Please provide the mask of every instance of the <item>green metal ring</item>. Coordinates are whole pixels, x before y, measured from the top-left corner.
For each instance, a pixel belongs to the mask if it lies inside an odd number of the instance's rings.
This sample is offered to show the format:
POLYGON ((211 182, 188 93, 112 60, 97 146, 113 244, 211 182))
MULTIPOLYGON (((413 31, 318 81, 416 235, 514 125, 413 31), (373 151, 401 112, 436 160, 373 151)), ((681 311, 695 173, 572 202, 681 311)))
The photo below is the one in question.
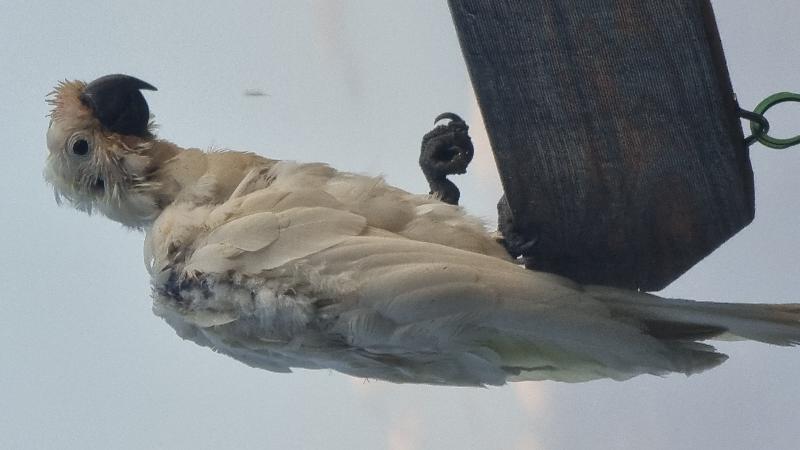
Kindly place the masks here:
MULTIPOLYGON (((750 127, 753 135, 758 136, 758 141, 765 146, 776 149, 784 149, 795 145, 800 144, 800 135, 785 139, 774 138, 765 133, 761 133, 760 126, 757 122, 751 122, 750 127)), ((762 115, 770 108, 778 104, 789 101, 800 102, 800 94, 788 92, 781 92, 769 96, 758 104, 752 112, 762 115)))

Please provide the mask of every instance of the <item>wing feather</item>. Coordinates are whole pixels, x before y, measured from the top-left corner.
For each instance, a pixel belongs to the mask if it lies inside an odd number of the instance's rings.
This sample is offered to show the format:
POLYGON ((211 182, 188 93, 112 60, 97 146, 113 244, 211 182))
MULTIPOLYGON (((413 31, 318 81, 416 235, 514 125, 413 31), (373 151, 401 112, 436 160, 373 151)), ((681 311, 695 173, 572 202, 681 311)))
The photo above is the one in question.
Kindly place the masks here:
POLYGON ((253 275, 282 266, 292 261, 307 257, 338 244, 350 237, 358 235, 366 228, 366 220, 361 216, 345 211, 321 207, 297 207, 281 212, 264 212, 247 215, 224 224, 212 231, 188 260, 184 270, 209 274, 223 274, 233 270, 245 275, 253 275))

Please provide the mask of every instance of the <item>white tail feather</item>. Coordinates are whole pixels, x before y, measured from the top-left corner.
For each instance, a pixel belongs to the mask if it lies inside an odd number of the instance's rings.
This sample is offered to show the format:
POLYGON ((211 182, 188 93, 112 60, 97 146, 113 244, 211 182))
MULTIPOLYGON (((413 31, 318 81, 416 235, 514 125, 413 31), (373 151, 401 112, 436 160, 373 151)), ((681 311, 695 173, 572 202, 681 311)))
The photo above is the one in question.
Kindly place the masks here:
POLYGON ((724 337, 723 333, 737 337, 776 345, 789 346, 800 344, 800 304, 721 303, 662 298, 656 296, 611 288, 594 286, 586 288, 588 293, 608 306, 614 313, 637 319, 645 323, 672 324, 680 335, 679 330, 691 330, 690 326, 696 326, 699 334, 706 330, 720 329, 718 333, 709 332, 708 338, 724 337))

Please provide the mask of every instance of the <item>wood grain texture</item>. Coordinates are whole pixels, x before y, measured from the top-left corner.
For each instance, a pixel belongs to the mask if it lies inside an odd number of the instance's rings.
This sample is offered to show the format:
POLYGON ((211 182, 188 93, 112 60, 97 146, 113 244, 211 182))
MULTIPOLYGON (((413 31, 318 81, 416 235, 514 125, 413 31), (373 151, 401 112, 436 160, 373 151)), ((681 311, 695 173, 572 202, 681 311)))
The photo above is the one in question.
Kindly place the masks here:
POLYGON ((655 290, 666 286, 750 222, 754 213, 752 172, 711 7, 707 0, 449 0, 450 8, 487 129, 517 230, 536 242, 525 255, 531 268, 559 273, 582 282, 655 290))

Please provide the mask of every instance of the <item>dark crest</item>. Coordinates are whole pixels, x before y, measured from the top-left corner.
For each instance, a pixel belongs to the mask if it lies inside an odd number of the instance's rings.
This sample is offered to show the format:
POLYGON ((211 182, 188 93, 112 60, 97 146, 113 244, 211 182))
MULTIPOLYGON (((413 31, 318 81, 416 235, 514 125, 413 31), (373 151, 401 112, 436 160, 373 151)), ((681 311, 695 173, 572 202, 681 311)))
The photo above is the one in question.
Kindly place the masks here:
POLYGON ((87 85, 80 98, 81 102, 93 110, 94 115, 106 129, 120 134, 146 137, 150 135, 148 130, 149 116, 149 107, 140 90, 158 90, 153 86, 137 78, 121 74, 105 75, 93 81, 87 85))

